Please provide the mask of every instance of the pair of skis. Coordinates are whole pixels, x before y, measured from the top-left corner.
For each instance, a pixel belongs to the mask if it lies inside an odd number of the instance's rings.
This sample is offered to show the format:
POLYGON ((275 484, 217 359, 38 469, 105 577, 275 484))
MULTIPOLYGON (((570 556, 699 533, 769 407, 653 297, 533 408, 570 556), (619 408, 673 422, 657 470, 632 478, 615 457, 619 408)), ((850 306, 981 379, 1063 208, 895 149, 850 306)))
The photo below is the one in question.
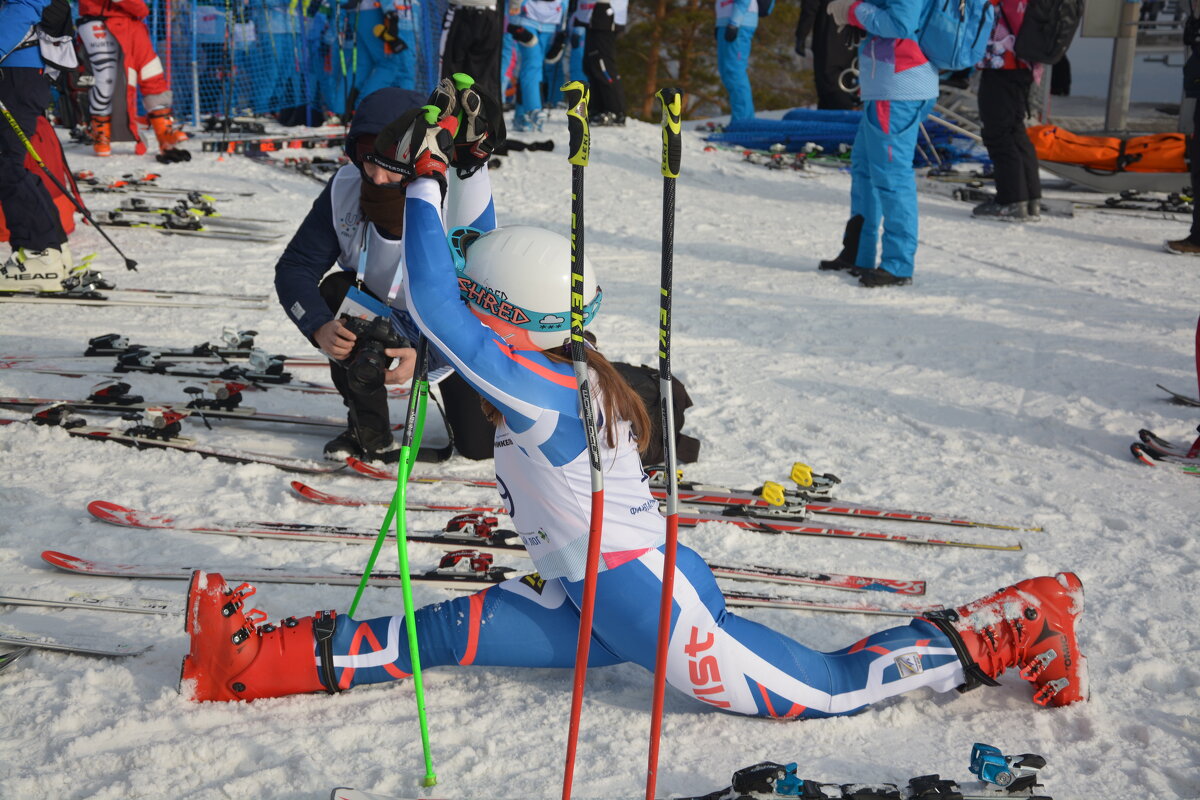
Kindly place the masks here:
POLYGON ((1200 438, 1190 445, 1182 445, 1163 438, 1146 429, 1141 429, 1139 433, 1139 441, 1132 444, 1130 448, 1134 457, 1146 465, 1167 467, 1189 475, 1200 477, 1200 438))
MULTIPOLYGON (((840 480, 831 474, 814 474, 806 464, 793 464, 792 477, 798 488, 787 488, 778 483, 768 482, 754 491, 730 489, 683 481, 678 484, 678 500, 686 504, 722 507, 726 516, 757 516, 769 520, 795 520, 811 514, 857 517, 908 522, 919 522, 957 527, 984 528, 1016 532, 1041 532, 1041 527, 987 521, 936 512, 914 511, 835 501, 828 497, 840 480)), ((446 483, 494 489, 495 480, 442 475, 415 474, 409 477, 409 483, 446 483)), ((353 472, 375 479, 394 481, 396 476, 389 470, 351 458, 346 461, 353 472)), ((348 505, 373 505, 376 501, 357 498, 338 498, 334 495, 325 495, 324 503, 348 505)), ((665 490, 658 485, 662 471, 651 471, 651 493, 660 500, 665 498, 665 490)))
MULTIPOLYGON (((707 512, 700 510, 683 510, 678 513, 679 527, 694 527, 706 523, 716 522, 729 524, 750 531, 768 534, 785 534, 898 543, 957 547, 1001 551, 1018 551, 1022 549, 1021 543, 1006 544, 907 534, 887 531, 874 531, 824 525, 809 522, 801 515, 779 515, 746 506, 729 505, 707 512)), ((358 506, 387 506, 391 499, 355 497, 331 494, 299 482, 293 482, 292 487, 296 494, 306 500, 325 505, 358 506)), ((481 513, 504 513, 504 509, 497 507, 487 507, 481 513)), ((840 508, 829 513, 839 514, 843 511, 854 511, 849 508, 840 508)), ((421 482, 419 476, 415 476, 414 482, 421 482)), ((453 510, 445 507, 436 510, 453 510)))
MULTIPOLYGON (((543 581, 537 574, 495 565, 490 554, 467 549, 448 552, 434 569, 412 572, 409 580, 456 590, 473 591, 516 578, 539 590, 543 581)), ((182 613, 182 599, 137 597, 73 592, 63 597, 41 590, 35 594, 0 596, 0 604, 81 609, 123 613, 169 615, 182 613)), ((892 606, 863 602, 822 601, 769 593, 725 590, 726 603, 731 607, 775 609, 908 617, 931 611, 939 606, 908 603, 892 606)), ((138 580, 189 580, 198 565, 105 563, 51 550, 41 553, 44 562, 70 574, 138 580)), ((43 624, 40 631, 18 631, 0 625, 0 643, 110 656, 137 655, 149 649, 107 638, 103 641, 43 624)), ((204 568, 237 582, 346 586, 359 586, 361 573, 281 567, 208 566, 204 568)), ((386 588, 401 587, 402 577, 399 573, 374 571, 368 585, 386 588)))
MULTIPOLYGON (((729 786, 704 795, 677 800, 773 800, 777 798, 797 798, 801 800, 1004 800, 1052 800, 1041 781, 1039 772, 1047 763, 1044 757, 1030 753, 1007 755, 994 746, 976 742, 972 747, 968 771, 977 779, 962 783, 933 774, 912 777, 905 785, 858 781, 834 783, 805 779, 797 763, 761 762, 736 771, 729 786)), ((347 787, 332 789, 330 800, 405 800, 397 797, 381 795, 347 787)))
MULTIPOLYGON (((190 522, 169 517, 147 514, 106 501, 97 500, 88 505, 88 512, 97 520, 124 527, 147 529, 165 529, 201 533, 270 539, 373 544, 379 532, 335 526, 298 523, 264 522, 190 522)), ((410 510, 430 510, 468 512, 453 519, 442 532, 410 532, 405 536, 410 543, 427 544, 454 551, 466 551, 524 557, 527 553, 517 533, 499 529, 497 518, 484 516, 490 510, 458 506, 410 506, 410 510)), ((709 563, 717 578, 801 586, 814 586, 855 591, 874 591, 906 595, 923 595, 927 586, 924 581, 809 572, 770 566, 709 563)))

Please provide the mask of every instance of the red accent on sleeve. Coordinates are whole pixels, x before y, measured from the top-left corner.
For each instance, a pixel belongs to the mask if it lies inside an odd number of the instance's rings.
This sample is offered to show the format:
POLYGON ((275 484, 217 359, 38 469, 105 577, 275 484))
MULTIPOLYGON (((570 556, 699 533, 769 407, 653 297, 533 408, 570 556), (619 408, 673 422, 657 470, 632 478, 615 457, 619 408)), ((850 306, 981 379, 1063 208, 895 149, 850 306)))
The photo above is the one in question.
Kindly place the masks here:
POLYGON ((857 7, 861 4, 862 0, 858 0, 857 2, 853 3, 848 12, 848 23, 865 30, 865 26, 858 20, 856 13, 857 7))

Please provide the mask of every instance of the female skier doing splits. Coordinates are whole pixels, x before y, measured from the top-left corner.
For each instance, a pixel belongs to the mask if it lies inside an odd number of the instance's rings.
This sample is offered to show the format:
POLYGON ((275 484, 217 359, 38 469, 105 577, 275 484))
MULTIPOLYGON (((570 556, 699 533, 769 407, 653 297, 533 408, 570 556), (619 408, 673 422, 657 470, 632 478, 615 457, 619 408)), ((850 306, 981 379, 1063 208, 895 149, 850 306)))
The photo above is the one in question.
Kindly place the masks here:
MULTIPOLYGON (((570 243, 555 233, 528 227, 495 228, 486 167, 486 127, 474 90, 441 90, 434 97, 458 107, 413 110, 391 124, 398 161, 378 158, 372 166, 406 185, 404 282, 409 310, 424 334, 490 404, 496 422, 495 469, 500 493, 540 576, 513 579, 474 594, 421 608, 415 612, 422 667, 453 665, 571 667, 574 661, 589 523, 589 461, 575 378, 562 348, 568 329, 570 243), (471 230, 453 229, 448 244, 441 211, 450 166, 469 176, 458 189, 487 201, 471 230)), ((1081 581, 1071 573, 1025 580, 958 609, 924 615, 832 653, 817 652, 762 625, 727 612, 721 592, 702 557, 679 546, 667 682, 712 707, 740 714, 782 718, 813 718, 849 714, 892 696, 925 686, 943 692, 990 683, 1012 665, 1035 684, 1038 704, 1059 706, 1087 698, 1085 662, 1076 645, 1076 626, 1083 600, 1081 581)), ((257 628, 242 609, 251 587, 230 588, 219 575, 196 571, 189 591, 186 626, 192 645, 183 665, 181 691, 197 700, 248 700, 305 692, 340 692, 360 684, 405 679, 411 670, 403 615, 360 620, 326 611, 257 628)), ((639 462, 639 445, 649 430, 643 406, 598 352, 588 353, 592 384, 597 389, 598 435, 605 478, 605 514, 589 666, 629 662, 654 669, 665 527, 639 462)), ((602 297, 593 273, 584 260, 586 319, 593 319, 602 297)))

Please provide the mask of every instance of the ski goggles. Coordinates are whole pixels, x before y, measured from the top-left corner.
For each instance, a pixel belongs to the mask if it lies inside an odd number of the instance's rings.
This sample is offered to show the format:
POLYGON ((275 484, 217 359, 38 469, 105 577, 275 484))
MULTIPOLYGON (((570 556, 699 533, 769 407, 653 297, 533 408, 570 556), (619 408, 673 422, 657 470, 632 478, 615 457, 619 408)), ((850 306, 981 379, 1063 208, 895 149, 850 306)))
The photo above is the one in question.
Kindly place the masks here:
MULTIPOLYGON (((571 327, 570 312, 558 312, 550 313, 533 310, 514 304, 503 294, 476 282, 466 274, 466 252, 471 243, 483 235, 484 231, 469 227, 455 227, 447 235, 454 261, 460 294, 463 299, 518 328, 534 332, 548 332, 569 331, 571 327)), ((602 290, 598 286, 596 296, 583 307, 583 326, 588 325, 594 317, 602 301, 602 290)))

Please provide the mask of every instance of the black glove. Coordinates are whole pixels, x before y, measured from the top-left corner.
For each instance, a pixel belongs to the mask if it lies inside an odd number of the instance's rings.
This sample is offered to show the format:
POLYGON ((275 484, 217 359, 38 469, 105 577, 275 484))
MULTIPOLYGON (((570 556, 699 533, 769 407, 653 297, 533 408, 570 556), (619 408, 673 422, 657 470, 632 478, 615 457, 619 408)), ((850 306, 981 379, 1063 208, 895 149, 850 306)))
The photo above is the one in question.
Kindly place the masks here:
POLYGON ((725 42, 734 42, 738 37, 739 31, 739 27, 731 24, 726 26, 724 36, 725 42))
POLYGON ((166 164, 190 161, 192 157, 190 151, 179 147, 175 147, 162 151, 156 155, 156 160, 160 163, 166 164))
POLYGON ((566 36, 565 31, 559 30, 549 44, 545 56, 545 62, 551 64, 558 63, 561 59, 565 50, 566 36))
POLYGON ((455 73, 451 78, 443 79, 431 98, 431 103, 458 116, 458 127, 455 135, 451 165, 455 167, 459 178, 464 179, 471 176, 490 160, 491 155, 504 145, 506 134, 501 106, 493 97, 477 90, 471 77, 462 73, 455 73))
POLYGON ((515 25, 509 25, 507 31, 518 44, 525 46, 531 46, 537 42, 535 34, 531 31, 523 27, 515 25))
POLYGON ((801 34, 802 33, 797 32, 794 45, 794 51, 798 56, 805 57, 806 53, 805 41, 806 37, 801 34))
POLYGON ((614 11, 609 3, 601 1, 596 3, 593 9, 589 24, 589 29, 601 32, 612 31, 615 27, 615 18, 614 11))
POLYGON ((384 14, 384 22, 373 27, 373 34, 383 42, 386 54, 396 54, 402 52, 409 47, 400 37, 398 27, 399 22, 398 13, 394 11, 389 11, 384 14))
POLYGON ((420 177, 429 177, 438 181, 444 194, 447 185, 445 174, 451 161, 457 124, 452 109, 443 109, 436 105, 426 105, 405 112, 381 131, 376 138, 374 150, 363 155, 362 161, 403 176, 402 184, 406 185, 420 177))

